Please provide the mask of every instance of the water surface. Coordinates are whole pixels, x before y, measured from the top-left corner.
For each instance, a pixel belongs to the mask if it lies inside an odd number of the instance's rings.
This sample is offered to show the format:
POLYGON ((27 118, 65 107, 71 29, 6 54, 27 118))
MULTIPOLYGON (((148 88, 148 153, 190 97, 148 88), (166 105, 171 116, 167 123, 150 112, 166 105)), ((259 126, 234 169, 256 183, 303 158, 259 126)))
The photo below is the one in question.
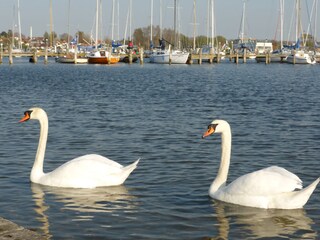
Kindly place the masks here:
POLYGON ((260 238, 285 239, 317 239, 320 228, 320 207, 319 185, 303 210, 263 210, 238 206, 215 201, 208 197, 208 189, 218 170, 220 155, 220 137, 216 135, 204 140, 200 138, 213 118, 226 119, 232 127, 233 143, 229 182, 243 174, 272 165, 282 166, 298 175, 307 185, 320 176, 319 158, 320 142, 320 67, 277 64, 270 65, 250 63, 236 65, 232 63, 175 66, 144 64, 102 66, 96 65, 66 65, 54 63, 52 59, 46 66, 40 61, 33 65, 23 59, 14 59, 14 65, 3 63, 0 67, 1 93, 0 134, 0 178, 1 184, 0 215, 25 227, 36 231, 51 239, 202 239, 220 237, 226 239, 256 239, 260 238), (23 112, 33 106, 38 106, 46 109, 49 119, 49 136, 44 166, 45 172, 50 171, 75 157, 90 153, 97 153, 126 165, 141 157, 140 164, 123 185, 119 187, 91 189, 65 189, 42 186, 28 182, 37 147, 39 134, 39 124, 35 121, 18 124, 23 112))

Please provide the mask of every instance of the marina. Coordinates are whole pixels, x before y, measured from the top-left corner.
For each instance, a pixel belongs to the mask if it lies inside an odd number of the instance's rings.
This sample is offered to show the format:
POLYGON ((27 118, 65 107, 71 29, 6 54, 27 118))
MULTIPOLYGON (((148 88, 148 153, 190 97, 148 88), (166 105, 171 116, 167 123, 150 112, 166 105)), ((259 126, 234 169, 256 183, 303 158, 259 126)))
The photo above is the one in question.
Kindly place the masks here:
MULTIPOLYGON (((237 63, 245 63, 252 58, 244 53, 240 54, 238 53, 226 54, 222 55, 218 53, 219 54, 203 54, 201 48, 198 53, 189 53, 187 59, 184 64, 202 64, 203 62, 212 63, 218 63, 228 58, 229 62, 237 63)), ((29 61, 30 58, 34 59, 43 58, 47 61, 48 57, 51 58, 63 58, 64 55, 52 53, 40 53, 36 54, 28 53, 21 53, 17 54, 0 54, 0 63, 3 63, 3 59, 5 58, 9 59, 6 62, 13 64, 14 60, 17 56, 19 58, 21 57, 29 61)), ((286 63, 286 59, 288 55, 284 54, 275 54, 267 53, 265 54, 257 54, 253 59, 258 63, 264 63, 268 64, 272 62, 282 63, 286 63)), ((127 58, 126 64, 127 63, 133 64, 134 62, 143 64, 145 59, 149 59, 149 56, 144 54, 142 49, 140 49, 141 54, 139 54, 135 57, 140 61, 133 61, 133 56, 129 54, 121 57, 127 58)), ((77 63, 80 64, 87 63, 87 59, 84 54, 79 54, 77 63)), ((113 64, 119 62, 119 60, 113 61, 115 62, 110 61, 110 63, 106 57, 106 60, 98 62, 91 62, 97 64, 113 64)), ((73 63, 74 65, 75 61, 73 57, 70 61, 63 61, 59 63, 73 63)), ((320 63, 320 55, 314 56, 315 62, 320 63)), ((168 58, 165 63, 171 64, 171 60, 169 60, 169 52, 168 54, 168 58)), ((292 60, 291 64, 296 64, 295 60, 292 60)), ((29 62, 35 63, 34 60, 29 62)))

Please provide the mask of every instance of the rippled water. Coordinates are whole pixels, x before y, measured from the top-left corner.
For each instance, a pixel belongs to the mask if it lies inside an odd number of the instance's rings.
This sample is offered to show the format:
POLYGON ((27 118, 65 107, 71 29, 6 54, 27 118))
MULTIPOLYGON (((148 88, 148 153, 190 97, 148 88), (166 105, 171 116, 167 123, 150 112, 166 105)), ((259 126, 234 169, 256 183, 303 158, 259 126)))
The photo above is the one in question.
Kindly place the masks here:
POLYGON ((202 141, 202 134, 213 119, 220 118, 227 120, 231 125, 233 133, 233 146, 229 182, 242 174, 272 165, 279 165, 297 174, 307 185, 320 176, 319 156, 320 144, 320 66, 296 66, 284 64, 260 64, 250 63, 236 65, 232 63, 175 66, 144 64, 102 66, 57 64, 50 60, 49 64, 29 64, 26 59, 14 59, 14 65, 3 63, 0 67, 1 95, 0 132, 0 181, 1 185, 0 216, 8 219, 53 239, 203 239, 219 237, 233 239, 254 239, 266 237, 288 239, 317 239, 320 228, 320 185, 304 208, 299 210, 264 210, 242 207, 211 200, 208 196, 208 189, 218 169, 220 154, 220 137, 214 136, 202 141), (54 188, 29 183, 29 175, 34 159, 39 137, 39 123, 32 121, 21 124, 17 123, 24 111, 33 106, 40 106, 47 111, 49 118, 49 136, 44 167, 46 171, 50 171, 72 158, 89 153, 98 153, 125 165, 141 157, 138 168, 132 173, 123 186, 88 190, 54 188))

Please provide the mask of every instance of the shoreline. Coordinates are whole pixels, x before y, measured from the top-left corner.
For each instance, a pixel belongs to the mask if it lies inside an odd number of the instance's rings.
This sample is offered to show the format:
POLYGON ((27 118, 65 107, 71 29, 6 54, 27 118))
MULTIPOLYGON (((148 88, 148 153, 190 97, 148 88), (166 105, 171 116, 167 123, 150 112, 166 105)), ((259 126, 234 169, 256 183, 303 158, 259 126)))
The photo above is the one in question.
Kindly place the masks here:
POLYGON ((0 239, 3 240, 7 239, 14 240, 26 239, 39 240, 44 240, 47 239, 43 236, 35 232, 18 225, 15 223, 9 220, 0 217, 0 239))

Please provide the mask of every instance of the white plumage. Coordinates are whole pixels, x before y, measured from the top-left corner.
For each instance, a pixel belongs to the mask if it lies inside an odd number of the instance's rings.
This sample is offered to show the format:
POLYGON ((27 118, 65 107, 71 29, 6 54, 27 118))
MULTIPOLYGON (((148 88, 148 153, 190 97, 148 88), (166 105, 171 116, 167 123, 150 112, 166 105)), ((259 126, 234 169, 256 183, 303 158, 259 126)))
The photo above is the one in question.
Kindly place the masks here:
POLYGON ((89 154, 76 158, 65 163, 51 172, 47 173, 43 173, 43 165, 46 147, 48 132, 48 120, 47 115, 43 109, 39 108, 32 108, 25 112, 25 116, 19 121, 22 122, 32 119, 40 120, 40 135, 38 148, 34 164, 30 176, 31 182, 52 186, 60 187, 81 188, 92 188, 104 186, 113 186, 122 184, 136 167, 139 161, 139 160, 125 167, 114 161, 102 156, 95 154, 89 154))
POLYGON ((277 166, 273 166, 266 168, 241 176, 228 185, 226 183, 230 163, 231 151, 231 130, 229 124, 223 120, 214 120, 209 126, 203 138, 215 133, 221 133, 222 141, 222 148, 220 168, 216 178, 211 185, 209 191, 209 195, 215 199, 227 202, 251 207, 264 208, 294 209, 303 207, 306 203, 319 182, 320 178, 317 179, 307 187, 302 189, 302 182, 299 177, 283 168, 277 166), (298 191, 294 191, 297 189, 301 189, 298 191))

